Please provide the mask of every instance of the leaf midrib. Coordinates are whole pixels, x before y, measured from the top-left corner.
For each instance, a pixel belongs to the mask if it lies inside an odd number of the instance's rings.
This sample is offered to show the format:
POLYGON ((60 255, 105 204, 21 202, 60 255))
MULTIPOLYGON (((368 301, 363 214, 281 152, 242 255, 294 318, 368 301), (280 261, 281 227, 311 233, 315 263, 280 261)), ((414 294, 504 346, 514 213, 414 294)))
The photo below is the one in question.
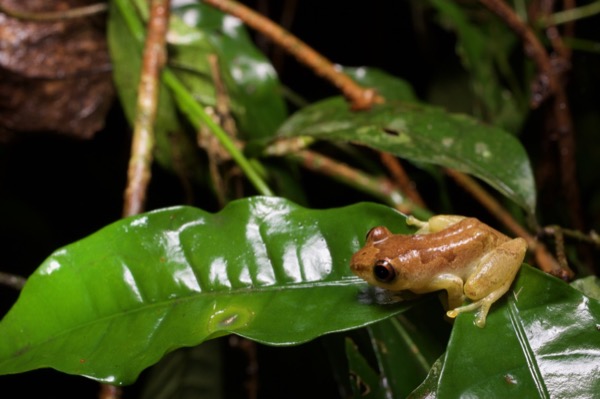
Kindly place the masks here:
MULTIPOLYGON (((176 303, 198 300, 199 296, 206 298, 213 296, 224 295, 243 295, 249 293, 260 293, 291 290, 306 289, 323 288, 339 286, 340 287, 356 285, 357 286, 366 284, 363 280, 357 277, 352 276, 341 280, 325 281, 317 282, 315 287, 315 281, 307 282, 293 283, 282 286, 280 285, 273 285, 257 287, 247 287, 232 289, 225 291, 207 291, 195 292, 189 295, 171 298, 120 311, 75 325, 73 327, 62 330, 56 334, 52 334, 49 339, 27 344, 29 348, 26 352, 21 348, 17 348, 13 349, 13 354, 20 351, 24 354, 35 348, 48 345, 55 341, 60 341, 64 336, 89 327, 95 324, 104 324, 108 323, 112 320, 132 315, 136 313, 163 307, 168 307, 176 303)), ((21 356, 7 356, 6 361, 0 361, 0 368, 12 360, 21 356)))

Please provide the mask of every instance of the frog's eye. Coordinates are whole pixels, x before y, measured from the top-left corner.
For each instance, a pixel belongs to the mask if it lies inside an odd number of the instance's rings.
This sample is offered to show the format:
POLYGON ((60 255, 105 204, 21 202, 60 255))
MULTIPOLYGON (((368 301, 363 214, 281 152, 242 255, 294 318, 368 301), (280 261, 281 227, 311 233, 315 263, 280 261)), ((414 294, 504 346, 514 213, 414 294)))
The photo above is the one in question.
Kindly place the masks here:
POLYGON ((388 283, 395 279, 396 275, 396 271, 395 270, 389 261, 384 259, 385 260, 378 260, 375 264, 373 270, 374 276, 378 281, 388 283))
POLYGON ((391 233, 386 227, 382 226, 378 226, 371 229, 370 229, 366 236, 366 240, 376 242, 381 240, 389 236, 391 233))

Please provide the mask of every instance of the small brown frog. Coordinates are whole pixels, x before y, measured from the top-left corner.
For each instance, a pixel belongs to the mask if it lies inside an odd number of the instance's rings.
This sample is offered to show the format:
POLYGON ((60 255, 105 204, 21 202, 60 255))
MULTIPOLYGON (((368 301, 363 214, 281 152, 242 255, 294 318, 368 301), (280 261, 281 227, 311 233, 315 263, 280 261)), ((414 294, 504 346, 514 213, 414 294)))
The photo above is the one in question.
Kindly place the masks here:
POLYGON ((393 234, 384 226, 375 227, 368 232, 365 246, 353 255, 350 265, 353 273, 375 286, 392 291, 409 291, 416 294, 421 294, 441 290, 447 291, 447 316, 454 318, 460 313, 472 311, 478 309, 475 324, 484 328, 487 315, 492 304, 507 292, 521 265, 527 249, 526 241, 521 238, 512 239, 474 218, 452 215, 437 215, 424 223, 410 216, 406 223, 420 227, 414 235, 393 234), (462 306, 465 299, 469 299, 472 303, 462 306))

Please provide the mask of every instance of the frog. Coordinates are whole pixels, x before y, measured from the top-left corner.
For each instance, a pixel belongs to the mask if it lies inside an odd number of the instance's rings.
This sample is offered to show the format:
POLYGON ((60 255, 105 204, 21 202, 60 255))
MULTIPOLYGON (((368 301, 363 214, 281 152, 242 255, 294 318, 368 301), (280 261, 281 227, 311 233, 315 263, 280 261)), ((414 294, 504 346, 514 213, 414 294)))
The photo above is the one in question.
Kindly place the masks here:
POLYGON ((508 291, 518 273, 527 251, 527 243, 522 237, 511 238, 475 218, 456 215, 435 215, 425 222, 410 216, 406 219, 407 224, 419 228, 414 234, 393 234, 386 226, 375 226, 367 233, 365 245, 352 255, 350 263, 351 271, 371 285, 392 292, 407 292, 419 295, 437 291, 446 292, 443 300, 448 318, 453 319, 462 313, 477 311, 473 323, 480 328, 485 327, 490 307, 508 291))

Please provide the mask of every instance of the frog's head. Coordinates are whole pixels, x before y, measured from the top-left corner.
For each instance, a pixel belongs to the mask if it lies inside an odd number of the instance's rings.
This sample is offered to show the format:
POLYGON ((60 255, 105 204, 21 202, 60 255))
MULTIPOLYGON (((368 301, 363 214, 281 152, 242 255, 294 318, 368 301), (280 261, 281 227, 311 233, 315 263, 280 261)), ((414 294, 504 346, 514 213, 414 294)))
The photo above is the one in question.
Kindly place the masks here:
POLYGON ((353 255, 350 264, 352 272, 369 283, 375 285, 381 286, 380 282, 383 283, 393 280, 395 276, 395 272, 389 260, 384 258, 379 257, 380 247, 392 234, 385 226, 378 226, 373 228, 367 233, 365 246, 353 255))
POLYGON ((367 234, 367 239, 365 245, 354 254, 350 262, 350 268, 352 272, 370 284, 384 289, 398 291, 410 288, 411 283, 408 277, 409 272, 403 263, 413 255, 410 243, 410 236, 401 234, 392 234, 385 226, 378 226, 371 229, 367 234))

